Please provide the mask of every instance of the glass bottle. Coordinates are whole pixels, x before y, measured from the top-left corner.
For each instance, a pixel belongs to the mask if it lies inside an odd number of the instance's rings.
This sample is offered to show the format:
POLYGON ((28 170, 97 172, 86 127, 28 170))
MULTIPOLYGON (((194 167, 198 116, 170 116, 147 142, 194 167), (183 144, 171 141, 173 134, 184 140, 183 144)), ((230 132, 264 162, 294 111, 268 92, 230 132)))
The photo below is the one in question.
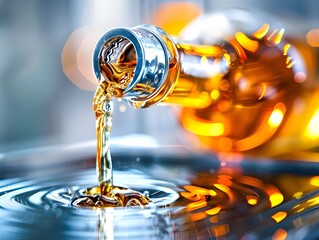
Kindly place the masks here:
MULTIPOLYGON (((220 13, 205 15, 192 22, 182 32, 178 38, 173 38, 159 28, 151 25, 143 25, 131 28, 119 28, 108 31, 99 40, 94 51, 93 62, 96 77, 106 79, 114 96, 122 98, 135 108, 145 108, 163 102, 181 105, 180 121, 185 129, 195 134, 208 149, 225 152, 238 152, 247 151, 260 154, 275 155, 316 146, 319 135, 319 128, 315 122, 319 120, 318 97, 319 92, 313 77, 314 56, 305 44, 285 33, 285 29, 268 21, 256 20, 256 15, 249 11, 240 9, 230 9, 220 13)), ((257 19, 264 19, 260 15, 257 19)))

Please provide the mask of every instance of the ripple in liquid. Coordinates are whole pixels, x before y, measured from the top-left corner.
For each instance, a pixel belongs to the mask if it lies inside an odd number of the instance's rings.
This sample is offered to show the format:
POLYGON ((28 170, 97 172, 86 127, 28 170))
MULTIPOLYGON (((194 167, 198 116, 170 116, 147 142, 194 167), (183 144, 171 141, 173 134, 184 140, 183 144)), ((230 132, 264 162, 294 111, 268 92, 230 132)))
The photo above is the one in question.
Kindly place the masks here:
POLYGON ((271 174, 257 177, 249 174, 227 174, 220 171, 210 172, 195 172, 184 179, 189 183, 181 185, 165 181, 158 180, 138 172, 123 171, 115 172, 115 184, 127 188, 135 189, 148 195, 153 204, 143 209, 134 206, 127 208, 116 207, 106 208, 79 208, 72 205, 72 200, 76 194, 81 194, 90 186, 96 185, 95 170, 82 170, 74 174, 64 173, 63 178, 57 177, 43 178, 36 180, 25 180, 18 178, 0 180, 0 214, 2 218, 3 231, 15 235, 10 239, 18 239, 29 231, 31 235, 39 231, 44 234, 50 231, 46 226, 60 234, 57 238, 61 239, 61 236, 88 236, 102 239, 108 236, 137 239, 143 238, 152 239, 160 238, 165 239, 183 238, 194 239, 198 238, 211 239, 222 237, 255 239, 272 238, 276 239, 293 233, 309 236, 315 232, 319 225, 319 219, 317 211, 319 204, 319 178, 315 176, 302 176, 291 174, 271 174), (63 225, 63 229, 56 228, 63 225))

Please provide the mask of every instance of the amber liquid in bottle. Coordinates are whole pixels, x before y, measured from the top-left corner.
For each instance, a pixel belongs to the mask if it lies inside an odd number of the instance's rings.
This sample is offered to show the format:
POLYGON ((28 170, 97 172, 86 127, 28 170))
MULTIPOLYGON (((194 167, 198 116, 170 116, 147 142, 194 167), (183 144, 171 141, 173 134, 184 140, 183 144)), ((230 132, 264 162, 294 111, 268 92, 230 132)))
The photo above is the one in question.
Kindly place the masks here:
POLYGON ((293 151, 317 146, 319 138, 319 129, 314 123, 319 117, 319 111, 317 101, 318 87, 314 80, 313 66, 316 58, 310 48, 294 39, 290 40, 284 34, 284 29, 274 28, 266 22, 253 32, 236 32, 213 40, 203 34, 198 34, 191 41, 173 40, 165 32, 153 26, 144 25, 129 29, 120 29, 111 31, 102 37, 95 55, 95 70, 97 77, 101 74, 110 81, 123 87, 122 91, 114 85, 116 92, 115 97, 122 97, 135 108, 145 108, 161 102, 170 103, 181 106, 180 121, 184 128, 198 137, 201 143, 197 146, 220 152, 249 152, 255 154, 273 156, 293 151))
POLYGON ((298 49, 285 38, 283 29, 268 30, 270 25, 266 24, 250 35, 239 32, 235 33, 233 37, 217 46, 207 45, 177 44, 181 63, 181 71, 175 86, 163 101, 182 105, 180 120, 185 129, 197 135, 203 145, 210 149, 225 152, 235 151, 240 152, 249 150, 251 153, 271 155, 277 155, 285 153, 299 147, 305 148, 314 146, 313 135, 310 124, 318 105, 315 100, 318 93, 315 84, 311 82, 311 78, 308 67, 312 58, 306 55, 311 55, 309 48, 302 46, 298 49))
POLYGON ((152 201, 140 192, 129 189, 113 185, 113 173, 110 146, 110 137, 112 125, 113 106, 112 99, 114 97, 121 97, 123 88, 125 89, 129 79, 132 77, 136 59, 134 59, 135 53, 129 53, 135 49, 131 46, 127 46, 124 50, 121 47, 121 40, 116 43, 116 46, 105 46, 105 52, 112 51, 113 48, 121 48, 120 59, 116 64, 109 65, 105 64, 101 64, 101 78, 93 99, 93 108, 96 118, 97 155, 96 156, 96 167, 99 184, 99 187, 93 187, 75 196, 72 201, 72 205, 80 207, 116 207, 139 206, 144 206, 152 201))

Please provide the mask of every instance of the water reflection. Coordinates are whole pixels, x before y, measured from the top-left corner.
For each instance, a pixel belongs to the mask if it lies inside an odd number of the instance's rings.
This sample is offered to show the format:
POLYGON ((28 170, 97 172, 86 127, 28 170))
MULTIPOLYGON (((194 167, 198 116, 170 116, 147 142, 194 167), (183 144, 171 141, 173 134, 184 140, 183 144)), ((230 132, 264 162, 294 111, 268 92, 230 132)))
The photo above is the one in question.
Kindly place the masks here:
POLYGON ((174 149, 171 153, 169 149, 129 150, 114 151, 115 182, 142 192, 147 191, 154 204, 144 209, 138 207, 94 209, 73 207, 70 203, 73 196, 87 187, 96 185, 95 161, 94 157, 86 157, 82 152, 71 154, 55 151, 60 161, 55 163, 51 161, 39 165, 35 164, 51 151, 33 154, 27 153, 5 156, 1 159, 3 167, 0 171, 0 210, 2 233, 5 239, 37 239, 49 235, 48 239, 92 238, 99 239, 258 239, 315 239, 319 234, 319 216, 318 212, 319 202, 319 165, 308 162, 269 161, 264 159, 252 160, 243 158, 235 163, 222 164, 215 155, 198 155, 174 149), (44 177, 34 178, 40 175, 39 170, 44 177), (22 154, 25 160, 21 162, 22 154))
MULTIPOLYGON (((277 174, 257 177, 245 175, 225 175, 205 173, 198 173, 196 177, 192 180, 192 185, 185 185, 181 193, 182 199, 178 202, 185 207, 183 215, 188 217, 186 222, 192 223, 197 232, 197 236, 201 236, 208 239, 217 238, 224 236, 228 238, 241 239, 263 239, 271 236, 275 239, 286 239, 289 230, 294 231, 300 230, 300 228, 308 228, 301 219, 308 217, 308 213, 316 210, 319 205, 319 191, 310 184, 314 177, 304 176, 299 176, 288 174, 277 174)), ((317 222, 319 217, 317 217, 313 222, 317 222)), ((294 235, 290 237, 294 240, 294 235)))

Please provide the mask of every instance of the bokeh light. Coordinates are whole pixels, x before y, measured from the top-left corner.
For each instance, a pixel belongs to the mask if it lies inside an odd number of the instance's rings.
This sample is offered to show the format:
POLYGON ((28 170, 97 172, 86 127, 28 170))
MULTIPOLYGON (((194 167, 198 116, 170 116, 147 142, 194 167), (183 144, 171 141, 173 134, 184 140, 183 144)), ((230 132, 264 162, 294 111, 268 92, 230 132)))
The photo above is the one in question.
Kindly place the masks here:
POLYGON ((66 42, 62 52, 61 61, 62 59, 62 67, 64 72, 71 82, 80 88, 86 90, 95 90, 97 86, 97 80, 94 74, 92 63, 92 54, 96 43, 99 38, 102 34, 104 30, 100 29, 96 27, 84 27, 75 31, 71 34, 66 42))
POLYGON ((306 35, 306 39, 308 43, 311 47, 319 47, 319 28, 314 28, 310 30, 306 35))

